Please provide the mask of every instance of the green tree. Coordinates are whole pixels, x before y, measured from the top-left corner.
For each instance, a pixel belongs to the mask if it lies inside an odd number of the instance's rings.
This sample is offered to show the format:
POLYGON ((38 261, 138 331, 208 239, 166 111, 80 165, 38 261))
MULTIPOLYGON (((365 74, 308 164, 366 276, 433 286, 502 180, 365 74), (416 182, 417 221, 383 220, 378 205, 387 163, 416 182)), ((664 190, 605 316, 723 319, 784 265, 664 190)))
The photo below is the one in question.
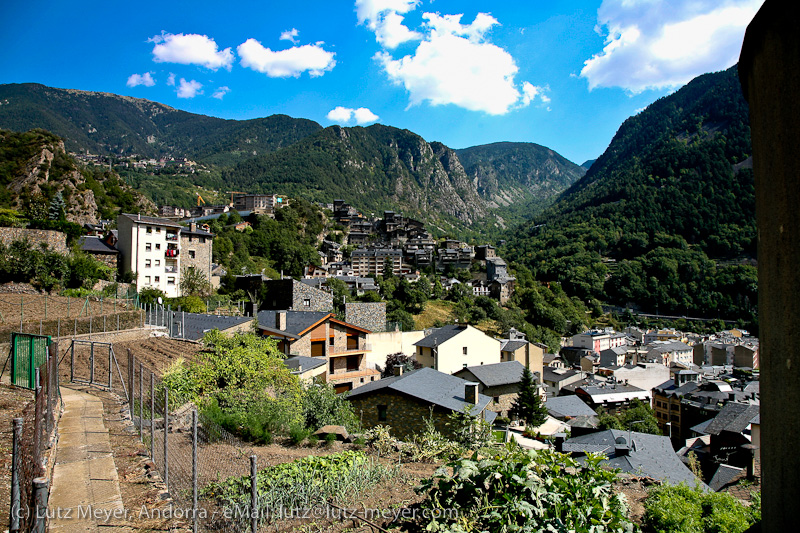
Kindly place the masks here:
POLYGON ((212 288, 205 275, 202 271, 195 267, 184 267, 181 274, 180 287, 181 293, 185 296, 194 296, 202 298, 211 294, 212 288))
POLYGON ((510 412, 511 416, 525 421, 526 426, 537 427, 543 424, 547 418, 547 409, 543 404, 534 381, 533 375, 529 368, 524 367, 520 384, 518 396, 514 401, 510 412))
POLYGON ((65 220, 66 210, 66 205, 63 199, 62 193, 60 191, 55 194, 51 200, 49 205, 48 216, 49 219, 55 221, 61 221, 65 220))

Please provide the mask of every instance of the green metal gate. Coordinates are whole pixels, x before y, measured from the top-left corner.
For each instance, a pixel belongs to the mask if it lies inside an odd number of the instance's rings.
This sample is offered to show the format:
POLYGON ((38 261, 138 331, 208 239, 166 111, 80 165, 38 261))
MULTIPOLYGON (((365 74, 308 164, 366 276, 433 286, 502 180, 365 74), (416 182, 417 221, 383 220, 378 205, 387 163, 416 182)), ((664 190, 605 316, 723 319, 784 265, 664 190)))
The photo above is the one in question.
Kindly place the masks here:
POLYGON ((51 336, 36 335, 13 332, 11 344, 12 355, 11 366, 11 384, 30 389, 35 389, 35 369, 45 363, 47 359, 48 347, 52 341, 51 336))

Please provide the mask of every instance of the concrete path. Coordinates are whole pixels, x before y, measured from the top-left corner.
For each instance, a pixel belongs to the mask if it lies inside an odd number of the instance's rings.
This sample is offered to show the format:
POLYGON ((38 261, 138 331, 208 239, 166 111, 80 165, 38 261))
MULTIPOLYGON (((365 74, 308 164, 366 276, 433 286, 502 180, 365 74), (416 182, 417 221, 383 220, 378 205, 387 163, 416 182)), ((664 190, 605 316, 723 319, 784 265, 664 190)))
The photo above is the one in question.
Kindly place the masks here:
POLYGON ((102 400, 90 394, 62 386, 61 392, 64 403, 64 411, 58 425, 59 440, 57 445, 51 492, 49 502, 50 530, 60 533, 68 533, 114 529, 118 531, 132 531, 127 525, 124 507, 120 494, 119 481, 110 442, 108 429, 104 425, 102 400))

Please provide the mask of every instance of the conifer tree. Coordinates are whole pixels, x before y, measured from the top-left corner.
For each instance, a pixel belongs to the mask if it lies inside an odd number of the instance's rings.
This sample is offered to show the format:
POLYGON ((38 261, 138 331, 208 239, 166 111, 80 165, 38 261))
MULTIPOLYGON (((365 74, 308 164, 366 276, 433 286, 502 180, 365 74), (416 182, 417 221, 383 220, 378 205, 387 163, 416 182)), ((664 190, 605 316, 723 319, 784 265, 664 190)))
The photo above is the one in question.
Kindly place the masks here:
POLYGON ((510 411, 512 418, 517 418, 525 421, 526 426, 537 427, 541 425, 546 421, 547 415, 547 410, 542 402, 535 383, 532 372, 525 366, 522 374, 519 392, 517 398, 514 402, 510 411))

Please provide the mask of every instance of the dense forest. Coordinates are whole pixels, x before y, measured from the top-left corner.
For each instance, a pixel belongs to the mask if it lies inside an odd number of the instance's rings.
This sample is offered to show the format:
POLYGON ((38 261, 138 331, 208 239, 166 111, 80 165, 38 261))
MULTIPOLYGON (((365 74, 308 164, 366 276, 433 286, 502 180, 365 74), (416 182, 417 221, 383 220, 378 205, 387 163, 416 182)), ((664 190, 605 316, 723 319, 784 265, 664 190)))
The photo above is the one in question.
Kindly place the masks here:
POLYGON ((754 183, 750 162, 750 136, 747 107, 734 69, 698 77, 673 95, 662 98, 622 124, 606 152, 597 159, 584 177, 567 190, 554 205, 512 235, 504 253, 528 265, 537 280, 561 282, 567 292, 584 300, 597 299, 650 312, 739 320, 753 327, 757 321, 756 246, 754 183))

